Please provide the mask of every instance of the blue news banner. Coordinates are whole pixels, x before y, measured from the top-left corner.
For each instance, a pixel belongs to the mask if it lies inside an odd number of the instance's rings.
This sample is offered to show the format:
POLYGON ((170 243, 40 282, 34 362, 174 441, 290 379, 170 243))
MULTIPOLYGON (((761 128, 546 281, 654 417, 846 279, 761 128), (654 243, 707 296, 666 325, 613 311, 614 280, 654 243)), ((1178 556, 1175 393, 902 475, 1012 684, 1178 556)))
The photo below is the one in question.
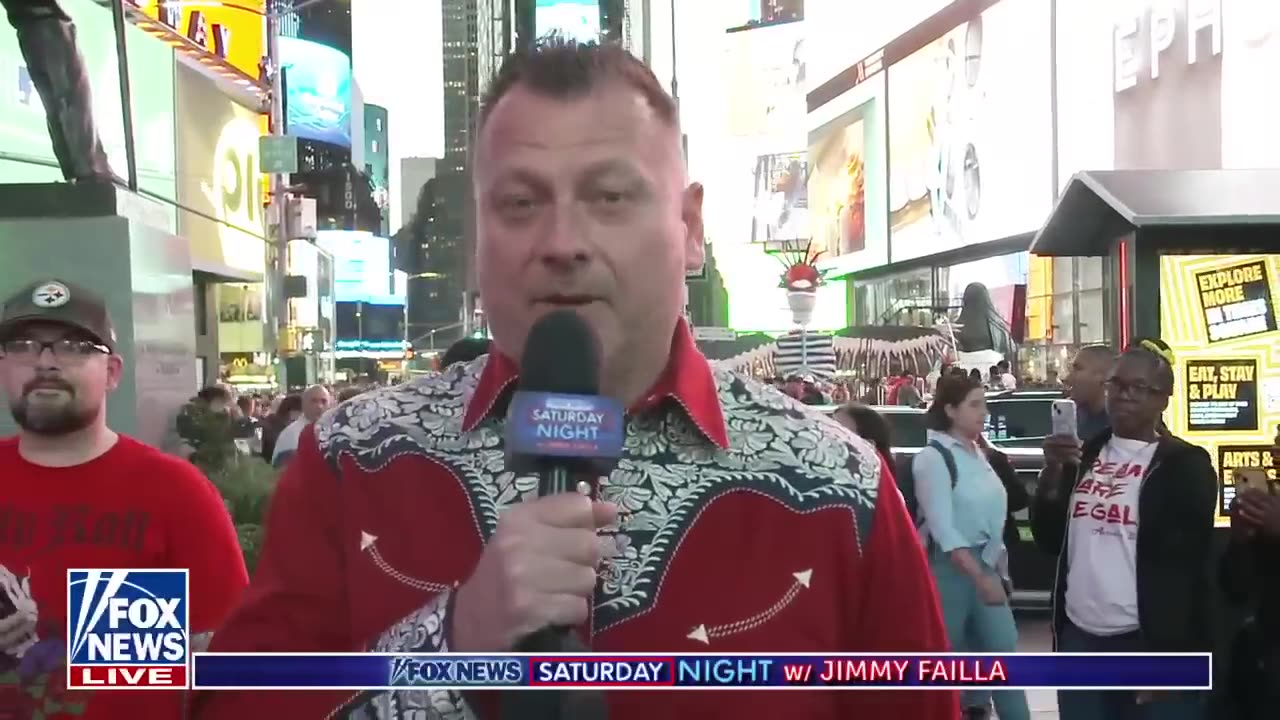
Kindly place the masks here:
POLYGON ((944 654, 722 655, 708 654, 662 655, 539 655, 281 654, 194 653, 192 686, 199 689, 313 689, 390 690, 410 688, 522 688, 733 689, 737 688, 848 689, 885 688, 941 689, 983 687, 1020 688, 1103 688, 1200 690, 1211 688, 1211 655, 1202 654, 1121 655, 1051 654, 980 655, 944 654))

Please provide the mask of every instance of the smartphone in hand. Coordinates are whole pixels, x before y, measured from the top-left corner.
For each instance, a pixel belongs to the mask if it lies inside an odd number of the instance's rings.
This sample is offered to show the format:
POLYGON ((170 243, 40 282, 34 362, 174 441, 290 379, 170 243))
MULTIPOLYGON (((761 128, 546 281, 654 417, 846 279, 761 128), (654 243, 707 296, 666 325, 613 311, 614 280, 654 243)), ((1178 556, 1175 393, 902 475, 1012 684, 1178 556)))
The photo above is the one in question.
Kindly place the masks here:
POLYGON ((1274 487, 1269 482, 1266 470, 1262 468, 1238 468, 1233 471, 1233 478, 1237 495, 1247 490, 1255 490, 1274 493, 1274 487))
POLYGON ((1077 420, 1077 408, 1075 402, 1069 399, 1062 399, 1053 401, 1051 408, 1051 431, 1054 436, 1074 437, 1078 439, 1077 420))

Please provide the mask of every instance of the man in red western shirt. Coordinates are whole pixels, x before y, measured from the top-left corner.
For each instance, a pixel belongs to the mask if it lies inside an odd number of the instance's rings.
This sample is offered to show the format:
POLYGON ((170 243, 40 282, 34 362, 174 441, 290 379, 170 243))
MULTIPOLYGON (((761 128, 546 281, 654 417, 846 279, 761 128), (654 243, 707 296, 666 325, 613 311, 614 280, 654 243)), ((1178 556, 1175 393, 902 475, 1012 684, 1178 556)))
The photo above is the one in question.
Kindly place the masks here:
POLYGON ((66 691, 67 572, 69 568, 166 568, 189 569, 191 634, 207 634, 223 621, 248 581, 236 533, 219 492, 194 466, 108 428, 105 398, 118 386, 125 370, 107 308, 93 292, 59 280, 45 280, 28 286, 5 301, 0 312, 0 388, 20 429, 18 436, 0 439, 0 719, 41 717, 56 720, 74 716, 89 720, 131 718, 179 720, 186 694, 180 691, 66 691))
MULTIPOLYGON (((327 414, 306 434, 273 499, 263 556, 245 602, 213 640, 213 651, 487 652, 509 650, 527 633, 548 625, 575 627, 595 652, 833 652, 944 651, 945 633, 922 551, 893 480, 870 445, 770 387, 711 367, 695 347, 681 314, 684 276, 703 262, 702 187, 686 182, 676 108, 648 68, 622 49, 552 42, 506 62, 485 101, 474 169, 480 286, 493 333, 493 353, 408 384, 367 394, 327 414), (579 312, 600 338, 603 392, 629 405, 626 452, 592 498, 574 494, 536 499, 537 479, 516 477, 504 469, 504 408, 517 381, 517 357, 531 326, 542 314, 567 307, 579 312), (617 526, 605 543, 597 531, 617 526)), ((959 713, 954 695, 944 692, 679 693, 616 692, 608 695, 610 718, 695 717, 899 718, 950 720, 959 713)), ((393 693, 207 693, 196 704, 199 718, 294 717, 495 717, 495 694, 424 690, 393 693)))

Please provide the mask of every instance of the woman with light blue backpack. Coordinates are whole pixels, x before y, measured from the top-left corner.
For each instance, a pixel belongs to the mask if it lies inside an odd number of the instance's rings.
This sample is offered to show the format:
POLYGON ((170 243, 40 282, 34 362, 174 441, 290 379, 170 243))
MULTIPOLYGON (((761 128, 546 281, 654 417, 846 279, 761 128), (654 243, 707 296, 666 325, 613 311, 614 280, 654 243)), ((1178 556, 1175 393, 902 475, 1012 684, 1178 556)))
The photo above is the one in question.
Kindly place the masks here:
MULTIPOLYGON (((989 462, 981 436, 987 414, 984 389, 965 375, 942 376, 927 412, 928 444, 914 458, 911 472, 921 538, 928 553, 952 649, 956 652, 991 653, 1016 653, 1017 630, 1012 613, 1006 581, 1000 571, 1006 556, 1004 534, 1008 503, 1005 486, 989 462)), ((964 692, 961 705, 968 708, 968 717, 984 717, 990 698, 1001 720, 1029 720, 1030 714, 1024 691, 974 691, 964 692)))

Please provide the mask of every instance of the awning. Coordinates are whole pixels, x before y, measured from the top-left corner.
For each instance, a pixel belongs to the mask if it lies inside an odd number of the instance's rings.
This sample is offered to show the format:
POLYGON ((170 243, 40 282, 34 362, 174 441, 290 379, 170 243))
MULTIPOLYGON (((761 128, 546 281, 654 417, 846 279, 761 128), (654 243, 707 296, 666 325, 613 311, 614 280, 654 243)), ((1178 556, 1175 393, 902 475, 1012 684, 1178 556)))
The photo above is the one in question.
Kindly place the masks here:
MULTIPOLYGON (((1280 169, 1253 170, 1132 170, 1079 172, 1072 177, 1045 225, 1033 238, 1030 249, 1034 254, 1046 256, 1101 256, 1109 253, 1117 238, 1135 229, 1215 227, 1232 226, 1243 228, 1273 225, 1280 226, 1280 169)), ((1275 242, 1280 249, 1280 236, 1275 242)))

